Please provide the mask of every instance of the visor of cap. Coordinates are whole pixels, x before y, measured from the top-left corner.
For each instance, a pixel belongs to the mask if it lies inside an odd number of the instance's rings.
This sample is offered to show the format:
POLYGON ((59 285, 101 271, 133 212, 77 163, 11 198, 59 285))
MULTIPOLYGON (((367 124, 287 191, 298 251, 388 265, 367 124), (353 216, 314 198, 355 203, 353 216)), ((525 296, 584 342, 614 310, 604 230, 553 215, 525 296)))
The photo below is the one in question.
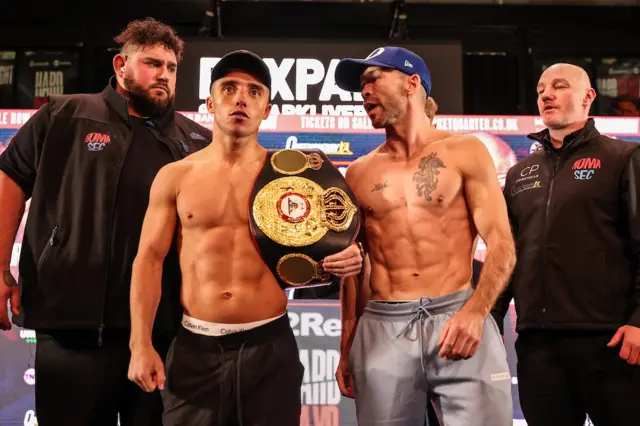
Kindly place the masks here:
POLYGON ((386 63, 379 62, 374 59, 364 59, 344 58, 337 64, 335 72, 335 81, 337 86, 342 89, 351 92, 360 92, 361 88, 360 77, 367 67, 374 66, 385 68, 394 68, 386 63))

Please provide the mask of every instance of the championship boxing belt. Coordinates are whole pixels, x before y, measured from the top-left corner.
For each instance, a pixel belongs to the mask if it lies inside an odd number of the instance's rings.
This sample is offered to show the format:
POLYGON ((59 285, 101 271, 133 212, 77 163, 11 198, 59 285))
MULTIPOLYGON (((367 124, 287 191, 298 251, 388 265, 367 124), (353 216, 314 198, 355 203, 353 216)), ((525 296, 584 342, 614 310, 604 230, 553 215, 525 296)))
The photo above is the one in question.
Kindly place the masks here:
POLYGON ((250 203, 250 227, 263 259, 278 280, 283 289, 303 286, 308 287, 329 283, 334 277, 322 269, 321 261, 327 256, 345 250, 355 239, 360 227, 359 209, 354 195, 347 185, 343 176, 321 150, 310 150, 284 149, 268 152, 264 167, 257 178, 252 193, 250 203))

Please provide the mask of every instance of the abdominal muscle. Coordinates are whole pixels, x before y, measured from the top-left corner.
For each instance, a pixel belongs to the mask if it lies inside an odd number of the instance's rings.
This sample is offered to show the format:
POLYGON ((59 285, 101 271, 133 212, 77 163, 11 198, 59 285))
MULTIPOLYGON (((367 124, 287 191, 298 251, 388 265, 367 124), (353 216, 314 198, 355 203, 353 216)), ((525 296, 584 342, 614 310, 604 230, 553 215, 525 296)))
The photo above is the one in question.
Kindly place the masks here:
POLYGON ((366 221, 367 239, 369 240, 371 269, 371 300, 418 300, 421 296, 436 297, 466 289, 471 287, 473 248, 475 244, 475 236, 470 227, 467 209, 456 209, 455 213, 449 209, 445 215, 429 214, 408 215, 406 209, 391 210, 382 218, 367 217, 366 221))
POLYGON ((226 324, 240 324, 268 319, 283 315, 286 311, 287 297, 272 274, 269 268, 265 265, 250 236, 248 226, 244 225, 219 227, 207 229, 197 228, 183 230, 179 248, 182 273, 181 299, 186 315, 204 321, 226 324))

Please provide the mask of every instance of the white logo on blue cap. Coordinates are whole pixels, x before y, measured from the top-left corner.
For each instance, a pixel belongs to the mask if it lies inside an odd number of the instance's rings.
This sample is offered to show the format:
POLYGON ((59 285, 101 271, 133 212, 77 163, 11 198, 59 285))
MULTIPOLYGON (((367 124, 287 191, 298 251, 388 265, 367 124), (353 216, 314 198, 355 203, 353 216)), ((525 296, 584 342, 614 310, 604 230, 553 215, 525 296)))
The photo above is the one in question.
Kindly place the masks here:
POLYGON ((371 59, 380 55, 384 52, 385 49, 383 47, 375 49, 372 53, 371 51, 370 55, 365 58, 367 60, 371 59))
POLYGON ((407 60, 405 60, 404 65, 406 67, 414 68, 413 67, 413 65, 407 60))

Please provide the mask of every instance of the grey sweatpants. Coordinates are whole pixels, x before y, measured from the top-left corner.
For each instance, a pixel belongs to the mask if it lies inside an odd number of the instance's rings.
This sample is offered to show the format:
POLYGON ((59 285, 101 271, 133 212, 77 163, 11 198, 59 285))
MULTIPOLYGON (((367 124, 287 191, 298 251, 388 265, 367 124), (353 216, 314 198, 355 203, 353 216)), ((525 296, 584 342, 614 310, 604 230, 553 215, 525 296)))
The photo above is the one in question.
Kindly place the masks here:
POLYGON ((435 298, 423 298, 419 301, 400 302, 370 301, 358 324, 350 355, 350 366, 354 377, 357 420, 359 426, 424 426, 426 422, 427 403, 433 403, 442 426, 505 426, 513 424, 511 382, 505 349, 497 327, 491 315, 485 320, 482 341, 476 353, 467 360, 449 361, 439 357, 437 343, 444 325, 463 305, 472 293, 471 289, 435 298))

